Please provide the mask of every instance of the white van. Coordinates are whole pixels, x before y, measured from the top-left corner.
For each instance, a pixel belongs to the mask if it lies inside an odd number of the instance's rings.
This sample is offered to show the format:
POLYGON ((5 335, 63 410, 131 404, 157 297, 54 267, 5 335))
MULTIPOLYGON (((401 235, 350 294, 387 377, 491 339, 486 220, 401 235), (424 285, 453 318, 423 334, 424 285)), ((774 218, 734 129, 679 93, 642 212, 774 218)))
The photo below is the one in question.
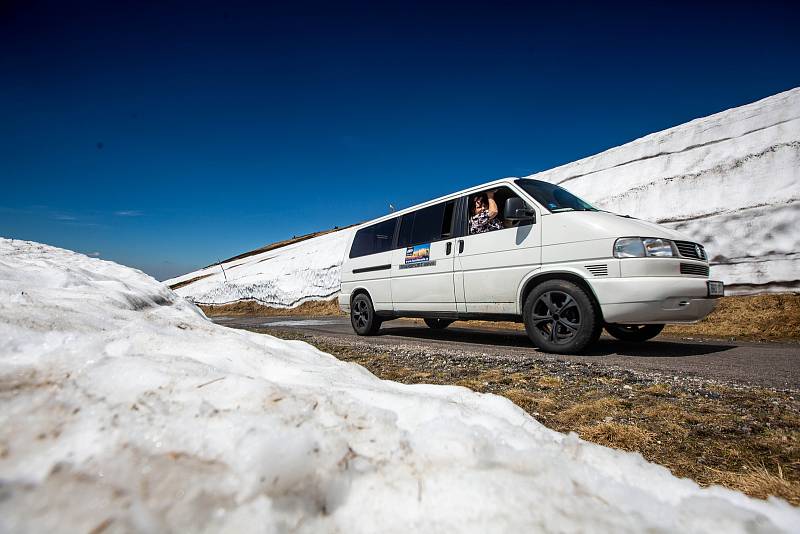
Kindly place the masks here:
POLYGON ((353 328, 360 335, 375 334, 383 321, 400 317, 422 317, 430 328, 440 329, 462 319, 522 321, 532 342, 545 352, 576 353, 597 340, 603 328, 619 340, 642 341, 656 336, 667 323, 696 322, 710 313, 723 293, 723 282, 710 281, 708 259, 703 247, 678 232, 648 222, 599 210, 562 188, 544 181, 508 178, 491 182, 406 209, 358 226, 348 247, 341 273, 340 308, 350 314, 353 328), (481 214, 473 208, 476 202, 487 203, 487 196, 492 196, 495 204, 481 214), (475 213, 482 221, 472 220, 475 213))

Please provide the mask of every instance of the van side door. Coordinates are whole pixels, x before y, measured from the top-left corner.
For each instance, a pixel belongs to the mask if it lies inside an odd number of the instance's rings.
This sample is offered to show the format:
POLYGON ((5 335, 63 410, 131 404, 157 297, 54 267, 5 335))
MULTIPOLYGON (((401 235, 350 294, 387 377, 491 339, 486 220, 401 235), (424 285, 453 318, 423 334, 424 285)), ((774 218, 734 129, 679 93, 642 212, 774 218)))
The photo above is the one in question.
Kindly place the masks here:
POLYGON ((470 228, 470 220, 475 214, 474 194, 463 197, 461 218, 463 227, 463 236, 456 239, 457 271, 457 298, 459 310, 470 313, 516 314, 517 291, 524 277, 541 266, 541 213, 538 208, 527 203, 536 213, 535 220, 516 223, 503 220, 503 210, 507 199, 522 196, 509 187, 500 185, 494 192, 501 228, 475 234, 475 228, 470 228))
POLYGON ((397 240, 397 248, 393 253, 391 265, 391 288, 394 310, 400 312, 455 312, 454 269, 454 259, 455 255, 453 234, 456 199, 421 208, 401 216, 397 240))

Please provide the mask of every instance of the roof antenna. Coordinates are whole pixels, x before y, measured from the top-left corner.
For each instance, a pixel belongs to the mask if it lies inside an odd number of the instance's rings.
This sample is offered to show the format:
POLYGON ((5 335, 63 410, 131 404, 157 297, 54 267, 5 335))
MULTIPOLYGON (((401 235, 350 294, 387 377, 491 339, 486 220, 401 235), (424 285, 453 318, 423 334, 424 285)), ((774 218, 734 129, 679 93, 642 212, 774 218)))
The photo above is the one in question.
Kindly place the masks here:
POLYGON ((390 203, 389 206, 390 212, 395 212, 396 210, 397 209, 393 206, 394 205, 390 203))

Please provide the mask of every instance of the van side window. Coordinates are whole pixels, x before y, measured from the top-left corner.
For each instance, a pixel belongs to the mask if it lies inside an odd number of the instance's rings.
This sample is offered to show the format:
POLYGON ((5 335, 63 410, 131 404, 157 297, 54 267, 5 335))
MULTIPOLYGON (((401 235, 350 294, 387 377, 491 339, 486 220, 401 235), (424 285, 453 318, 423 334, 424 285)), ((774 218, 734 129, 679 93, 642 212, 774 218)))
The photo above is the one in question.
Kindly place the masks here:
MULTIPOLYGON (((517 221, 508 221, 503 218, 503 215, 506 202, 509 198, 520 198, 509 187, 501 186, 495 189, 484 191, 467 196, 467 207, 468 211, 467 218, 468 226, 470 235, 517 227, 520 223, 517 221), (490 190, 498 211, 497 215, 493 218, 488 217, 488 194, 490 190), (481 198, 480 203, 476 205, 476 196, 481 198), (481 206, 481 210, 477 211, 479 206, 481 206)), ((526 226, 533 223, 533 221, 526 221, 521 224, 526 226)))
POLYGON ((349 257, 354 258, 391 250, 394 233, 398 218, 394 218, 370 226, 357 231, 350 251, 349 257))
POLYGON ((403 215, 398 238, 398 247, 403 247, 432 242, 450 238, 452 234, 453 220, 455 201, 449 201, 421 209, 414 212, 403 215))
POLYGON ((406 214, 401 217, 401 220, 397 246, 399 248, 408 246, 411 242, 411 233, 413 229, 416 212, 412 212, 406 214))

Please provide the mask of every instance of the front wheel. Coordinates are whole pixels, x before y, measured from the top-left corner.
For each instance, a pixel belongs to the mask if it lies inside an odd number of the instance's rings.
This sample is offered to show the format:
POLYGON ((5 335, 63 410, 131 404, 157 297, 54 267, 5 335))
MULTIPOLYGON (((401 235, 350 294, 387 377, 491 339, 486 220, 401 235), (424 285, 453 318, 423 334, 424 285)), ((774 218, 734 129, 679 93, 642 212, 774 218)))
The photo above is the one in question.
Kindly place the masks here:
POLYGON ((646 341, 658 335, 666 325, 660 324, 632 325, 610 324, 606 324, 605 329, 610 335, 621 341, 638 342, 646 341))
POLYGON ((376 314, 371 299, 367 295, 362 293, 356 296, 353 300, 351 307, 351 324, 355 332, 360 336, 373 335, 379 330, 382 321, 376 314))
POLYGON ((535 345, 546 352, 565 354, 578 353, 597 339, 602 328, 600 315, 591 298, 580 286, 565 280, 548 280, 536 287, 527 298, 523 310, 526 332, 535 345))
POLYGON ((424 321, 427 326, 432 329, 436 330, 443 329, 450 325, 453 321, 451 320, 435 318, 425 318, 424 321))

